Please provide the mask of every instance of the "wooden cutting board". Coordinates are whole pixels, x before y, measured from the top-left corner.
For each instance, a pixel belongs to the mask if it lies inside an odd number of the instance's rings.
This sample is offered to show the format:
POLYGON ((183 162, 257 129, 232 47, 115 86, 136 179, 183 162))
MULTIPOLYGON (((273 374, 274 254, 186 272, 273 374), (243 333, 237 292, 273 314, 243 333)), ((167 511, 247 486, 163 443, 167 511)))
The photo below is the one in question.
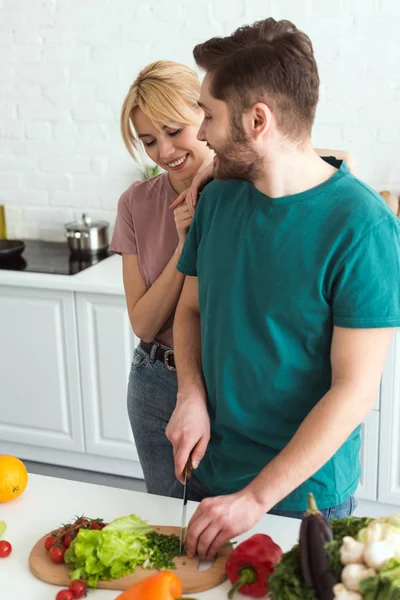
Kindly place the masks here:
MULTIPOLYGON (((177 557, 174 561, 177 567, 175 572, 181 580, 184 594, 189 594, 204 591, 217 586, 227 579, 225 568, 226 562, 233 550, 233 546, 229 545, 221 549, 215 561, 208 570, 199 570, 199 558, 177 557)), ((30 570, 38 579, 54 585, 66 587, 70 584, 68 567, 65 563, 61 564, 52 563, 44 546, 45 535, 35 545, 30 553, 29 562, 30 570)), ((135 572, 120 579, 108 581, 99 581, 97 587, 102 589, 125 590, 139 581, 157 572, 153 570, 145 569, 138 567, 135 572)), ((155 531, 167 535, 175 534, 179 535, 179 527, 156 526, 155 531)))

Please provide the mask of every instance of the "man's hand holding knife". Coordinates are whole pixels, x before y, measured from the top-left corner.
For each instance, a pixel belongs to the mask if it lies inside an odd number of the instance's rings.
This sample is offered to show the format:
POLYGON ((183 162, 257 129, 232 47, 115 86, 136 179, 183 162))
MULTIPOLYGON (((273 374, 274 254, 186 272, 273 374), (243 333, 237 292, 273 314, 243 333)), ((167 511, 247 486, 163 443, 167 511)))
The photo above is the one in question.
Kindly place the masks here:
POLYGON ((237 493, 224 496, 207 498, 201 502, 189 523, 185 533, 187 493, 188 489, 187 482, 192 470, 196 469, 204 455, 210 438, 210 423, 205 399, 197 394, 183 396, 178 394, 177 404, 166 431, 167 438, 171 441, 174 451, 176 475, 179 480, 184 486, 181 529, 181 540, 188 556, 192 557, 197 554, 200 558, 209 559, 213 558, 221 547, 231 539, 249 530, 257 523, 264 513, 265 509, 251 483, 247 488, 237 493))

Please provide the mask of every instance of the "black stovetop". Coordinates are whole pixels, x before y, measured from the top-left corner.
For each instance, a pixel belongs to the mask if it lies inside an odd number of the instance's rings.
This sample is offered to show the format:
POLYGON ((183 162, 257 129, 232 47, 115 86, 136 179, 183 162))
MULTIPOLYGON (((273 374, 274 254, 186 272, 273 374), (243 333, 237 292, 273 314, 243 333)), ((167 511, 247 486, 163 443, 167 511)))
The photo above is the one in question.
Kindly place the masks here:
POLYGON ((64 275, 74 275, 94 265, 112 255, 109 251, 105 251, 100 254, 87 256, 80 256, 71 254, 67 243, 59 242, 52 242, 36 240, 24 240, 26 247, 22 255, 14 258, 0 258, 0 269, 64 275))

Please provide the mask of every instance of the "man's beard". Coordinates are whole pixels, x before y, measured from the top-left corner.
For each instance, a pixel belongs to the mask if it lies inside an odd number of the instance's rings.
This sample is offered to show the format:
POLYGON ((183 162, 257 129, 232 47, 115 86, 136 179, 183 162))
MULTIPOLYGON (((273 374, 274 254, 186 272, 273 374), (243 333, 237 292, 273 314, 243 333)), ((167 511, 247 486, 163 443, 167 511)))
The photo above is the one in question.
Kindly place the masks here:
POLYGON ((232 122, 231 131, 226 142, 220 149, 216 150, 217 160, 213 172, 215 179, 225 180, 230 179, 240 179, 252 182, 259 178, 263 169, 263 160, 252 146, 250 141, 246 136, 240 124, 232 122))

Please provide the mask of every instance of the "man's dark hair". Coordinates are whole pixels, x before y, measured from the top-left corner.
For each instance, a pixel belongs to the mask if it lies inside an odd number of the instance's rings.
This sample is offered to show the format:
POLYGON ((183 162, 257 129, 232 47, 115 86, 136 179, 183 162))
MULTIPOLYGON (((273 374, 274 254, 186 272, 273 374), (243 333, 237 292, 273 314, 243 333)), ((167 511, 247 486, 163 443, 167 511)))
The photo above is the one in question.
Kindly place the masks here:
POLYGON ((258 102, 263 102, 269 106, 276 118, 279 129, 288 138, 298 140, 310 135, 315 115, 319 92, 319 76, 311 41, 306 34, 298 30, 294 24, 287 20, 275 21, 272 17, 240 28, 228 37, 215 37, 195 47, 194 56, 196 63, 210 74, 210 87, 212 95, 228 104, 234 123, 239 124, 242 114, 258 102))

